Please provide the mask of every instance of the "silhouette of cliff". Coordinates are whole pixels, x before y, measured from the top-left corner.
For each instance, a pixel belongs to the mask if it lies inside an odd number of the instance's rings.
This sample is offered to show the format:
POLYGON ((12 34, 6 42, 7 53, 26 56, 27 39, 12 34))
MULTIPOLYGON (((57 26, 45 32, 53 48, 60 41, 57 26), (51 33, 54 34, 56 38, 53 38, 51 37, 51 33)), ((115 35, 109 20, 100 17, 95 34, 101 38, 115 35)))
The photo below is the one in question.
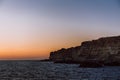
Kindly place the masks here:
POLYGON ((105 65, 120 65, 120 36, 116 36, 114 37, 108 37, 100 38, 97 40, 88 41, 82 42, 81 46, 74 47, 66 49, 62 48, 61 50, 55 51, 50 53, 50 60, 54 61, 55 62, 71 63, 77 63, 90 62, 94 63, 93 62, 101 63, 105 65))

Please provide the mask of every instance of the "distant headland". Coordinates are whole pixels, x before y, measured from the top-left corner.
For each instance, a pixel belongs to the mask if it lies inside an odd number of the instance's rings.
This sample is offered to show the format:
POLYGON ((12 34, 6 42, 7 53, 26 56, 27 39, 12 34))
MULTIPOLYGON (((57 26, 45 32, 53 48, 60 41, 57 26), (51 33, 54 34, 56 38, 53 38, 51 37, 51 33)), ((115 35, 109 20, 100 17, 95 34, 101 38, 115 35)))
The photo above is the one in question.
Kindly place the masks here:
POLYGON ((79 63, 81 67, 100 67, 105 65, 112 66, 120 66, 120 36, 114 36, 112 37, 106 37, 100 38, 96 40, 82 42, 82 44, 80 46, 68 48, 68 49, 63 48, 57 51, 51 52, 50 55, 49 59, 54 62, 57 63, 79 63))

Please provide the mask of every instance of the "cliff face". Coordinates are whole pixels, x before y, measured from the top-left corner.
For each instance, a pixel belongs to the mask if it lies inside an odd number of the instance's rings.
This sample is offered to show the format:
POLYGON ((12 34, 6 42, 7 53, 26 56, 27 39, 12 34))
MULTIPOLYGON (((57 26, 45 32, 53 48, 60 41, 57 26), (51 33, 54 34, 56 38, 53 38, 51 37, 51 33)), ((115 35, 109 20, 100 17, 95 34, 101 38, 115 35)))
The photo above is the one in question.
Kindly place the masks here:
POLYGON ((69 48, 70 49, 63 49, 53 52, 50 53, 50 58, 51 60, 56 62, 57 61, 61 61, 65 62, 69 61, 78 62, 93 61, 97 61, 106 63, 117 62, 115 63, 120 63, 120 36, 116 36, 118 37, 111 37, 101 38, 97 40, 87 41, 83 42, 81 45, 81 46, 69 48))
POLYGON ((58 62, 62 62, 66 61, 64 62, 69 61, 78 61, 79 58, 80 46, 78 47, 74 47, 66 49, 63 48, 60 50, 53 52, 50 53, 50 60, 57 62, 60 61, 58 62))

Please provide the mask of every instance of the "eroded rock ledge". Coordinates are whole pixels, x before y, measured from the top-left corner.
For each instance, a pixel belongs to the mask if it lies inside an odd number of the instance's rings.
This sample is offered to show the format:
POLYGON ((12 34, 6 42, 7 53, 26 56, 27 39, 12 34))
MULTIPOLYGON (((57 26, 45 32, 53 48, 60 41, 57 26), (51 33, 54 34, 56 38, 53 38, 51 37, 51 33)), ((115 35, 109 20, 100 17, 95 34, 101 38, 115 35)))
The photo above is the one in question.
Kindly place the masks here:
POLYGON ((74 47, 66 49, 64 48, 60 49, 62 50, 55 51, 50 53, 50 58, 49 56, 50 60, 51 60, 57 63, 57 62, 66 63, 81 63, 82 66, 82 63, 84 67, 84 65, 87 66, 89 66, 88 62, 89 63, 94 63, 94 66, 96 62, 97 64, 95 65, 100 64, 101 64, 101 66, 103 65, 120 66, 120 36, 116 36, 114 37, 108 37, 100 38, 97 40, 88 41, 82 42, 81 46, 74 47), (85 63, 86 63, 88 64, 86 65, 85 63))

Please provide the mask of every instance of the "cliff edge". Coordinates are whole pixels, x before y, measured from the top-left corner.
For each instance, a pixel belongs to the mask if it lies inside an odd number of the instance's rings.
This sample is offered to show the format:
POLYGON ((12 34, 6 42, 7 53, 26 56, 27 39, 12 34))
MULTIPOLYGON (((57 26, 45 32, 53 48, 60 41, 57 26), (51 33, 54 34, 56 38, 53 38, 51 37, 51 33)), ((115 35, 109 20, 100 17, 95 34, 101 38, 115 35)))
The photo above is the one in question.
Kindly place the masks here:
POLYGON ((50 53, 50 58, 49 56, 50 60, 51 60, 55 62, 71 63, 86 63, 87 61, 87 65, 89 63, 101 63, 103 65, 120 65, 120 36, 116 36, 114 37, 108 37, 100 38, 96 40, 82 42, 81 45, 81 46, 74 47, 66 49, 62 48, 61 50, 55 51, 50 53))

